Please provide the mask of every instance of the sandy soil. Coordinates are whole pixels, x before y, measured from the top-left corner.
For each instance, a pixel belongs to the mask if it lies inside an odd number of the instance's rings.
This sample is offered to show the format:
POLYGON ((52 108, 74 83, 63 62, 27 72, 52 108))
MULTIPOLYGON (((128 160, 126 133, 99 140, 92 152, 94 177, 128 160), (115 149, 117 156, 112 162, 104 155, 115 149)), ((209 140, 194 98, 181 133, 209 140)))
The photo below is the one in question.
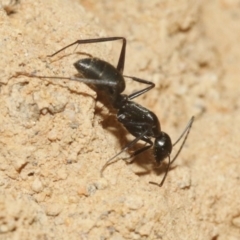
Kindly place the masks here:
MULTIPOLYGON (((0 110, 0 239, 142 239, 188 239, 235 240, 240 239, 240 113, 239 83, 240 69, 240 6, 238 0, 221 0, 203 1, 185 0, 177 1, 169 0, 135 1, 129 0, 115 1, 73 0, 9 1, 5 0, 1 2, 0 19, 0 110), (64 46, 78 39, 96 38, 105 36, 124 36, 128 40, 124 74, 154 81, 156 88, 134 100, 155 112, 161 122, 162 130, 168 133, 174 142, 181 133, 192 115, 197 117, 183 150, 171 170, 162 188, 150 185, 149 181, 161 182, 165 169, 154 170, 154 159, 150 150, 137 157, 131 165, 124 160, 130 153, 125 151, 116 163, 109 166, 101 178, 100 171, 105 162, 123 148, 132 138, 117 120, 108 105, 101 102, 96 92, 85 84, 67 80, 31 78, 19 73, 32 73, 44 76, 73 76, 76 72, 72 63, 88 54, 101 58, 116 65, 121 45, 117 42, 85 45, 70 48, 52 58, 46 57, 64 46)), ((127 85, 126 94, 142 88, 141 84, 126 79, 127 85)), ((178 150, 177 144, 172 155, 178 150)))

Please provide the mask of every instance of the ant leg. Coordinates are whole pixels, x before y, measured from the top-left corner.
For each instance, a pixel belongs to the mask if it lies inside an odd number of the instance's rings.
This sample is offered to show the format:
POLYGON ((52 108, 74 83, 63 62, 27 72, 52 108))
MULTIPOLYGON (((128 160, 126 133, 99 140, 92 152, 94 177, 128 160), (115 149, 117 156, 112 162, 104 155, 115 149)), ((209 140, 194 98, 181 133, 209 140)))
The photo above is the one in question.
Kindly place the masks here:
POLYGON ((121 50, 117 66, 117 70, 122 74, 124 69, 125 60, 126 44, 127 43, 126 38, 122 37, 106 37, 104 38, 86 39, 78 40, 62 48, 54 53, 50 55, 48 55, 48 57, 52 57, 64 50, 76 44, 86 44, 93 43, 106 42, 110 41, 121 40, 123 41, 121 50))
POLYGON ((128 97, 129 100, 131 100, 145 93, 155 87, 155 84, 152 82, 142 79, 130 76, 128 76, 124 75, 124 77, 130 78, 135 81, 138 82, 145 84, 150 85, 150 86, 134 93, 130 94, 128 97))
POLYGON ((102 79, 104 80, 99 81, 99 79, 89 79, 85 78, 71 77, 51 76, 42 76, 28 73, 22 72, 17 72, 18 76, 21 75, 26 76, 32 78, 34 78, 47 79, 48 82, 52 82, 48 79, 53 79, 70 80, 79 82, 89 84, 100 85, 104 86, 115 87, 117 83, 115 82, 111 82, 107 80, 102 79))
MULTIPOLYGON (((146 141, 144 142, 151 144, 146 146, 145 146, 139 149, 132 153, 129 157, 124 159, 125 161, 125 159, 129 159, 135 157, 145 151, 152 147, 153 143, 151 140, 146 138, 147 139, 141 139, 142 141, 146 141)), ((133 162, 132 160, 131 163, 133 162)))
POLYGON ((114 161, 111 160, 113 160, 122 153, 130 148, 136 144, 147 132, 147 131, 148 130, 144 131, 141 135, 137 137, 126 145, 122 150, 107 161, 103 166, 100 172, 101 177, 103 176, 103 172, 107 166, 116 162, 120 160, 121 159, 118 159, 114 161))

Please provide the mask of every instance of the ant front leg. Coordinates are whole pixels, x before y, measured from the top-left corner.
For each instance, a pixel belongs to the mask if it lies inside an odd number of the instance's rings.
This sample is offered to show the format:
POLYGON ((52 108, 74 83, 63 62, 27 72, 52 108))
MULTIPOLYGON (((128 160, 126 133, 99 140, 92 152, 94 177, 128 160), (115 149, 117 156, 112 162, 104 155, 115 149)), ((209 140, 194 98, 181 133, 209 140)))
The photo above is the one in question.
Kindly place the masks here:
MULTIPOLYGON (((141 148, 135 151, 128 157, 123 160, 125 160, 133 158, 142 153, 146 151, 152 147, 153 146, 153 142, 149 139, 147 137, 143 137, 141 140, 149 144, 150 145, 144 146, 141 148)), ((134 158, 131 162, 128 163, 130 163, 134 162, 134 158)))
MULTIPOLYGON (((136 157, 138 155, 139 155, 144 152, 151 148, 153 146, 153 142, 149 139, 145 140, 147 139, 139 139, 143 141, 144 141, 149 144, 149 145, 141 147, 141 148, 135 151, 127 158, 125 159, 130 159, 136 157)), ((134 162, 134 161, 133 159, 130 163, 134 162)))
POLYGON ((137 137, 126 145, 123 149, 107 161, 102 168, 100 172, 101 177, 103 176, 103 172, 107 166, 116 162, 120 160, 119 159, 115 160, 114 159, 122 153, 130 148, 135 145, 138 141, 142 139, 142 138, 146 133, 148 131, 143 132, 140 136, 137 137))
POLYGON ((64 50, 76 44, 85 44, 96 43, 112 41, 121 40, 123 41, 121 50, 117 66, 117 70, 122 74, 124 70, 125 59, 126 47, 126 42, 127 44, 126 38, 122 37, 107 37, 103 38, 87 39, 78 40, 64 47, 51 55, 48 55, 48 57, 52 57, 64 50))

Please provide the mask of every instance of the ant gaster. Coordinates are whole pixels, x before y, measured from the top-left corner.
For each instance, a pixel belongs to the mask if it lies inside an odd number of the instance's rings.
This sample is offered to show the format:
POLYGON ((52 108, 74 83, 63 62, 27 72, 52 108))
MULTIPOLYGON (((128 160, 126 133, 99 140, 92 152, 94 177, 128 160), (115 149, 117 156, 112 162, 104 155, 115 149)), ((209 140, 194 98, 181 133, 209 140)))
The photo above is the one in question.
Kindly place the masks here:
POLYGON ((95 87, 97 91, 103 91, 111 104, 117 111, 117 120, 136 138, 129 143, 118 153, 106 162, 101 171, 101 175, 107 166, 119 160, 113 161, 116 157, 136 144, 140 140, 144 141, 147 145, 135 151, 130 157, 131 158, 153 147, 153 153, 158 167, 165 158, 168 158, 168 165, 161 183, 149 182, 149 183, 157 185, 161 187, 165 180, 171 164, 173 163, 181 151, 185 143, 195 117, 191 118, 186 127, 176 142, 172 144, 171 139, 167 133, 161 131, 160 123, 156 115, 149 110, 131 100, 145 93, 156 86, 154 83, 135 77, 123 75, 126 47, 126 39, 123 37, 105 37, 107 38, 102 38, 78 40, 66 46, 48 57, 52 57, 71 46, 78 44, 85 44, 122 40, 122 46, 117 66, 115 67, 109 63, 100 59, 94 57, 81 59, 74 63, 74 66, 83 77, 54 77, 30 75, 32 77, 66 79, 85 83, 95 87), (125 89, 125 82, 124 78, 129 78, 137 82, 145 84, 149 86, 139 91, 133 93, 129 95, 121 94, 125 89), (183 142, 173 159, 170 158, 173 146, 177 144, 184 135, 185 135, 183 142), (151 139, 151 138, 155 138, 154 144, 151 139))

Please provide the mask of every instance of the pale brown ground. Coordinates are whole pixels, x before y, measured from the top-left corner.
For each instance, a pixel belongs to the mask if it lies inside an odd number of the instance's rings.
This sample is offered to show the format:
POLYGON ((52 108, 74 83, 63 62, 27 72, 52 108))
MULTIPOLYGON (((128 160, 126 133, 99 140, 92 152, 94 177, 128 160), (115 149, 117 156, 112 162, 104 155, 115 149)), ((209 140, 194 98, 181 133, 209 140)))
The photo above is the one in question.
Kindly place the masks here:
MULTIPOLYGON (((135 1, 131 0, 109 1, 82 0, 78 1, 48 0, 35 1, 23 0, 14 6, 9 6, 7 1, 1 1, 5 8, 0 11, 0 80, 1 84, 0 115, 0 239, 174 239, 181 240, 190 239, 235 240, 240 239, 240 102, 239 98, 240 56, 240 5, 238 0, 187 1, 161 0, 135 1), (78 39, 95 38, 104 36, 125 36, 128 40, 125 73, 152 81, 157 85, 154 89, 135 100, 155 112, 160 119, 163 131, 168 132, 174 141, 178 137, 192 115, 197 116, 186 144, 162 188, 150 185, 149 181, 161 181, 163 175, 152 171, 154 160, 150 151, 138 157, 133 164, 128 165, 121 159, 129 155, 124 153, 118 162, 108 167, 104 173, 104 178, 100 178, 100 169, 109 158, 119 151, 131 138, 110 113, 109 109, 96 100, 96 93, 84 84, 59 80, 48 81, 19 75, 17 72, 35 73, 39 75, 72 76, 76 73, 72 63, 81 57, 79 51, 88 53, 116 64, 120 47, 120 43, 108 43, 79 46, 77 50, 73 47, 51 59, 45 56, 78 39), (16 13, 8 15, 10 9, 16 13)), ((127 80, 127 94, 143 87, 139 84, 127 80)))

